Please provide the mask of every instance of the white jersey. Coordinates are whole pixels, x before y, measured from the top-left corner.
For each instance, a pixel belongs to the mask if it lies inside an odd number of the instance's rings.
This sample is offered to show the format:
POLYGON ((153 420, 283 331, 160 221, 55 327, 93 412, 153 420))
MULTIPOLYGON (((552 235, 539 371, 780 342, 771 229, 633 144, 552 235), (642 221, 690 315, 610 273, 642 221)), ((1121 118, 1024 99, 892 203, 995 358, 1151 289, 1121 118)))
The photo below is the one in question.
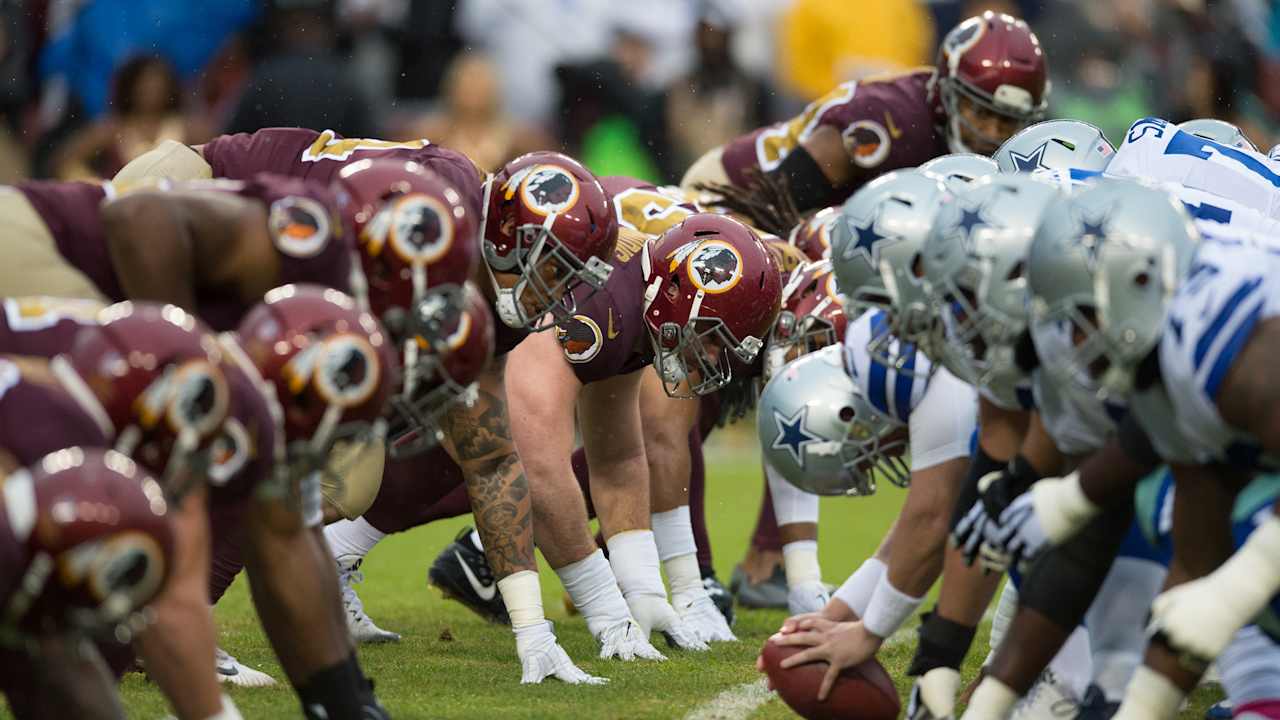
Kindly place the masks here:
POLYGON ((1090 454, 1102 447, 1109 436, 1114 433, 1127 411, 1127 405, 1111 402, 1105 402, 1093 396, 1085 396, 1083 392, 1071 392, 1054 384, 1044 371, 1037 369, 1032 376, 1032 385, 1036 407, 1046 431, 1059 451, 1068 456, 1078 456, 1090 454))
MULTIPOLYGON (((868 402, 887 418, 908 427, 912 472, 927 468, 949 460, 969 456, 975 432, 977 415, 976 394, 972 388, 940 366, 933 366, 925 355, 908 345, 903 348, 906 358, 903 373, 873 359, 866 349, 870 339, 883 331, 887 323, 884 312, 875 309, 848 323, 844 343, 846 368, 868 402)), ((898 354, 900 344, 895 340, 890 349, 898 354)))
MULTIPOLYGON (((1158 186, 1176 197, 1182 202, 1201 230, 1212 233, 1224 226, 1240 231, 1280 237, 1280 220, 1266 215, 1254 208, 1219 192, 1212 192, 1166 180, 1157 182, 1158 186)), ((1033 178, 1052 185, 1068 195, 1092 184, 1097 178, 1112 176, 1110 169, 1106 172, 1083 170, 1075 168, 1038 169, 1031 174, 1033 178)))
POLYGON ((1261 244, 1234 237, 1208 237, 1200 246, 1187 277, 1171 302, 1168 321, 1158 350, 1163 383, 1168 391, 1173 413, 1192 459, 1197 462, 1223 462, 1248 467, 1277 467, 1273 459, 1264 457, 1255 438, 1226 424, 1215 405, 1222 382, 1259 321, 1280 314, 1280 253, 1261 244))
POLYGON ((1267 156, 1257 152, 1224 145, 1180 130, 1173 124, 1158 118, 1145 118, 1134 122, 1107 169, 1107 174, 1122 177, 1142 178, 1162 182, 1168 182, 1223 198, 1228 198, 1273 220, 1280 220, 1280 174, 1267 156))

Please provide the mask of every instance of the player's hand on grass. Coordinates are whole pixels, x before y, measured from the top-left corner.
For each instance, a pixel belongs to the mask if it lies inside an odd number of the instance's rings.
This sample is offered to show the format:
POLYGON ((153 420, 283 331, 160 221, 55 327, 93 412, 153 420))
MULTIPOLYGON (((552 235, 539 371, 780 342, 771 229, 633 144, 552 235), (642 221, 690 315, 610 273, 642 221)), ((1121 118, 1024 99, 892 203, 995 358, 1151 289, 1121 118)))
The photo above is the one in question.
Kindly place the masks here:
POLYGON ((669 645, 686 650, 704 651, 709 649, 707 643, 701 639, 693 628, 685 622, 666 600, 664 596, 657 596, 646 594, 634 594, 626 598, 633 617, 640 626, 652 632, 660 632, 665 636, 669 645))
POLYGON ((707 643, 716 642, 729 642, 737 640, 724 616, 704 589, 700 587, 694 592, 673 594, 672 603, 680 617, 699 639, 707 643))
POLYGON ((625 621, 616 623, 606 628, 597 638, 600 645, 600 659, 615 659, 630 661, 638 659, 663 661, 667 658, 649 642, 648 635, 636 621, 628 617, 625 621))
POLYGON ((550 622, 543 622, 532 626, 515 629, 517 652, 522 664, 522 684, 537 684, 549 677, 554 677, 568 684, 589 684, 596 685, 608 683, 607 679, 589 675, 575 665, 557 641, 550 622))
POLYGON ((1223 651, 1236 632, 1254 616, 1247 610, 1239 612, 1220 584, 1213 582, 1214 575, 1205 577, 1173 587, 1157 596, 1152 604, 1150 630, 1175 652, 1188 656, 1194 664, 1209 663, 1223 651))
POLYGON ((867 630, 861 621, 835 623, 823 631, 813 630, 802 630, 787 634, 775 634, 769 641, 782 645, 807 646, 806 650, 795 653, 781 662, 781 667, 785 669, 811 662, 824 661, 830 663, 817 695, 819 702, 826 699, 836 679, 843 669, 857 665, 872 658, 883 643, 883 639, 867 630))

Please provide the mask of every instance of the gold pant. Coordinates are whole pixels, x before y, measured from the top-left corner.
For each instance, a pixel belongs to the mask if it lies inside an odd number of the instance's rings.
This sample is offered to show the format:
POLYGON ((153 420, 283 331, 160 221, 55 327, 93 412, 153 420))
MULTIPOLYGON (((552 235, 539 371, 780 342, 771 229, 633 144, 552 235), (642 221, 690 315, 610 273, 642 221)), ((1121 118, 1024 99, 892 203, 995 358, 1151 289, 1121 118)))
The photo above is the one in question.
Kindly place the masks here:
POLYGON ((343 517, 353 520, 361 516, 372 504, 380 488, 386 452, 385 444, 380 441, 354 443, 338 441, 329 455, 329 472, 324 473, 321 485, 321 493, 325 503, 333 508, 343 517))
POLYGON ((694 185, 698 183, 721 184, 731 184, 722 163, 723 146, 708 151, 691 165, 681 180, 680 187, 686 190, 695 190, 694 185))
POLYGON ((164 140, 154 148, 131 161, 116 174, 112 181, 123 183, 135 182, 147 179, 163 178, 176 181, 207 179, 212 178, 212 169, 199 152, 184 144, 173 140, 164 140))

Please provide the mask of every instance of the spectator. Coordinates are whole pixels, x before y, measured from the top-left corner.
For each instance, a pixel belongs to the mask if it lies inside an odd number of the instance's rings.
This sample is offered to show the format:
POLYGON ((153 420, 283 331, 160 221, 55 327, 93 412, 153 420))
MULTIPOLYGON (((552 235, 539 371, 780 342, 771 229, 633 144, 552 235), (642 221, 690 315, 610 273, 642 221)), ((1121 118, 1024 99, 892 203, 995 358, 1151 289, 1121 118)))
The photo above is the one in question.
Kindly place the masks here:
POLYGON ((667 95, 667 122, 673 160, 677 168, 686 168, 705 152, 755 128, 768 124, 767 105, 768 88, 759 80, 750 76, 738 65, 731 51, 734 39, 736 20, 728 11, 711 4, 706 8, 693 36, 697 52, 696 66, 691 73, 673 83, 667 95))
POLYGON ((469 52, 457 56, 447 70, 443 84, 442 108, 406 128, 407 137, 423 137, 464 153, 480 168, 488 172, 495 171, 514 156, 527 152, 551 147, 552 139, 538 129, 516 122, 503 111, 496 68, 488 58, 481 53, 469 52))
POLYGON ((900 71, 932 61, 933 29, 929 13, 915 0, 798 0, 784 15, 779 40, 779 76, 787 90, 805 100, 817 99, 842 82, 888 71, 900 71))
POLYGON ((252 132, 264 127, 295 126, 334 130, 347 137, 375 137, 380 133, 363 90, 352 78, 337 51, 332 0, 275 0, 275 6, 270 13, 262 43, 266 56, 252 73, 226 129, 229 133, 252 132))
POLYGON ((163 140, 189 141, 181 111, 181 90, 176 73, 166 60, 154 56, 141 56, 125 62, 115 73, 109 114, 75 131, 53 154, 54 175, 61 179, 91 179, 111 177, 130 160, 153 148, 163 140))

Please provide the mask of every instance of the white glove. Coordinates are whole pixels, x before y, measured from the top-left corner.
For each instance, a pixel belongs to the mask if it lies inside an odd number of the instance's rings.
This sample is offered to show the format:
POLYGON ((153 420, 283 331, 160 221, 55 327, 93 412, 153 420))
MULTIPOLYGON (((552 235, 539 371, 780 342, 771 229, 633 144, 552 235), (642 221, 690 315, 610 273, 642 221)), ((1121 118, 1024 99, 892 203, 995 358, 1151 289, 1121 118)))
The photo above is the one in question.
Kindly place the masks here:
POLYGON ((645 633, 652 631, 660 632, 666 637, 668 644, 685 650, 706 651, 710 648, 689 625, 685 623, 663 596, 635 593, 625 598, 632 615, 645 633))
POLYGON ((727 621, 703 587, 699 585, 695 591, 673 594, 672 603, 680 617, 696 634, 699 639, 707 643, 716 642, 730 642, 738 640, 730 628, 727 621))
POLYGON ((607 679, 589 675, 575 665, 557 641, 552 630, 552 622, 543 623, 515 629, 517 652, 522 664, 522 684, 538 684, 551 675, 568 684, 587 684, 596 685, 608 683, 607 679))
POLYGON ((613 624, 604 629, 596 638, 600 646, 600 659, 616 658, 625 661, 640 659, 664 661, 666 657, 650 644, 647 633, 632 619, 628 617, 625 621, 613 624))
POLYGON ((825 607, 830 598, 830 594, 826 586, 820 581, 810 581, 795 584, 788 588, 788 611, 792 616, 801 614, 819 612, 825 607))
POLYGON ((1099 509, 1083 493, 1076 472, 1064 478, 1052 478, 1040 480, 1027 492, 1015 498, 1001 514, 997 526, 986 525, 985 532, 987 538, 983 552, 984 556, 995 558, 1006 556, 1009 567, 1023 567, 1046 546, 1060 544, 1071 537, 1097 514, 1099 509))
POLYGON ((931 670, 916 679, 911 691, 905 717, 909 720, 942 720, 954 718, 956 699, 961 686, 961 676, 957 670, 946 667, 939 667, 931 670))
POLYGON ((1205 577, 1175 587, 1157 596, 1152 605, 1152 630, 1161 633, 1171 647, 1207 663, 1219 655, 1237 631, 1257 615, 1280 587, 1280 520, 1269 512, 1241 548, 1219 568, 1205 577))

